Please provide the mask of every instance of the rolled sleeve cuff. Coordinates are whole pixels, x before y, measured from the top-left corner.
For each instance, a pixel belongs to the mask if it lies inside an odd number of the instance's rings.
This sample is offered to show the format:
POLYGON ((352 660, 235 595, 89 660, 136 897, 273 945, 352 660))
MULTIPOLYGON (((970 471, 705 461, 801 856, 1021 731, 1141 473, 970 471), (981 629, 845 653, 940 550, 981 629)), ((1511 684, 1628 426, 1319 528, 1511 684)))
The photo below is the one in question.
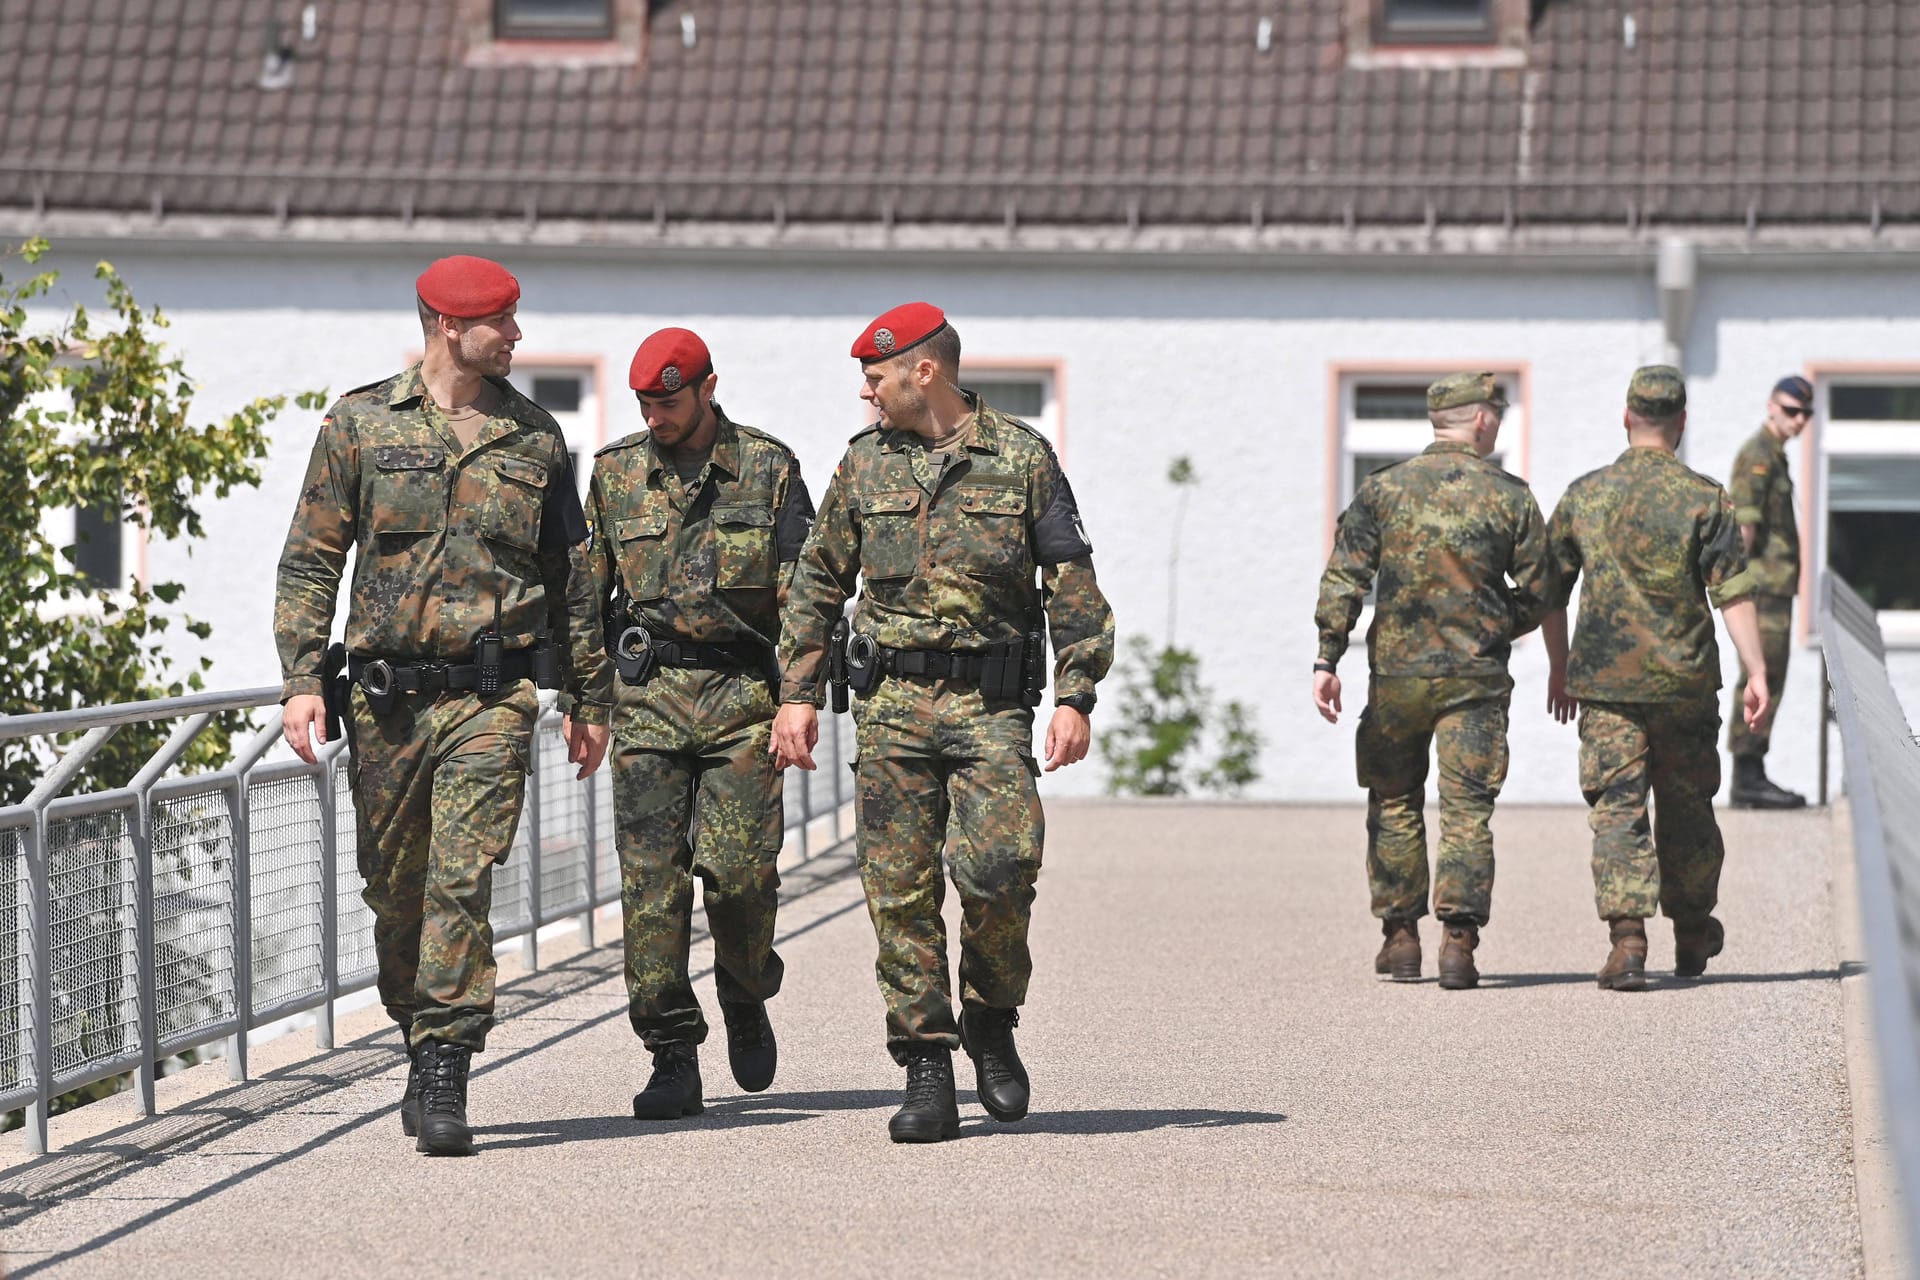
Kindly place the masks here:
POLYGON ((1082 671, 1070 670, 1060 674, 1056 678, 1053 692, 1056 705, 1063 698, 1095 693, 1095 681, 1082 671))
POLYGON ((788 679, 781 682, 781 703, 808 703, 818 708, 824 705, 824 700, 819 682, 805 682, 788 679))
POLYGON ((1348 647, 1346 643, 1331 637, 1323 636, 1320 641, 1317 652, 1317 661, 1333 665, 1337 665, 1348 647))
POLYGON ((605 725, 610 723, 611 708, 608 704, 574 699, 570 708, 562 708, 564 713, 570 716, 576 723, 591 725, 605 725))
POLYGON ((282 704, 295 696, 324 696, 324 682, 321 676, 292 676, 283 683, 282 704))
POLYGON ((1719 584, 1708 587, 1709 599, 1716 608, 1724 609, 1730 605, 1756 593, 1758 585, 1749 567, 1740 571, 1719 584))
POLYGON ((1761 508, 1756 506, 1736 506, 1734 516, 1736 523, 1743 526, 1760 524, 1763 518, 1763 512, 1761 508))

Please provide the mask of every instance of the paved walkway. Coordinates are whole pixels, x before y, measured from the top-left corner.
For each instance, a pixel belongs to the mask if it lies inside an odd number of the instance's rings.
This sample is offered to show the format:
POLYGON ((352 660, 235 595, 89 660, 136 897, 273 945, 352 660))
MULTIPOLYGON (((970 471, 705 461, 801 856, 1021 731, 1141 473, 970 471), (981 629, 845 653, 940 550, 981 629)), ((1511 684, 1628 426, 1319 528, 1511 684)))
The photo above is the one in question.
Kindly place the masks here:
POLYGON ((342 1019, 339 1051, 317 1054, 301 1034, 255 1049, 255 1082, 229 1086, 215 1064, 161 1082, 161 1118, 134 1124, 129 1094, 55 1121, 55 1154, 24 1157, 16 1134, 0 1140, 0 1255, 11 1275, 570 1275, 1132 1275, 1861 1276, 1876 1248, 1857 1206, 1845 991, 1828 862, 1837 824, 1825 813, 1725 816, 1732 854, 1722 894, 1729 948, 1702 983, 1672 980, 1670 930, 1654 926, 1651 967, 1668 973, 1640 996, 1594 989, 1606 931, 1592 916, 1583 811, 1515 808, 1499 813, 1500 878, 1476 993, 1384 984, 1370 973, 1378 931, 1365 912, 1362 816, 1354 808, 1066 803, 1054 807, 1035 935, 1037 975, 1020 1040, 1035 1080, 1036 1114, 1018 1126, 994 1125, 963 1088, 963 1139, 933 1148, 894 1148, 883 1131, 903 1078, 883 1052, 870 926, 847 858, 823 857, 788 878, 781 933, 789 986, 772 1008, 782 1041, 782 1076, 765 1095, 738 1094, 718 1042, 706 1060, 707 1116, 644 1128, 626 1115, 645 1064, 626 1023, 616 947, 581 952, 503 987, 503 1020, 473 1082, 479 1158, 427 1161, 398 1132, 399 1055, 377 1009, 342 1019))

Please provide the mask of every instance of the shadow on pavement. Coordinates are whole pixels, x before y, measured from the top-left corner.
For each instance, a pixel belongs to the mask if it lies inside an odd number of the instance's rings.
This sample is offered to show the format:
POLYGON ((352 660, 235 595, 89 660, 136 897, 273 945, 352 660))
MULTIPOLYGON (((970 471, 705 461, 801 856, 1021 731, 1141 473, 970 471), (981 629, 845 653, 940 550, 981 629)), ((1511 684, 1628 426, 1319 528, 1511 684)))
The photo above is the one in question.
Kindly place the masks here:
POLYGON ((1134 1134, 1164 1129, 1208 1129, 1284 1123, 1288 1118, 1285 1114, 1186 1108, 1102 1109, 1033 1114, 1009 1125, 986 1119, 964 1125, 961 1137, 1034 1134, 1111 1135, 1134 1134))
POLYGON ((713 1131, 775 1125, 815 1118, 804 1111, 764 1111, 724 1114, 710 1107, 705 1115, 673 1121, 640 1121, 628 1116, 575 1117, 481 1126, 474 1128, 476 1154, 585 1142, 608 1141, 639 1142, 677 1132, 704 1130, 713 1131))
MULTIPOLYGON (((1811 981, 1835 981, 1859 969, 1856 965, 1844 965, 1839 968, 1778 973, 1709 973, 1699 978, 1681 978, 1671 973, 1649 973, 1647 991, 1682 991, 1717 985, 1758 984, 1811 981)), ((1478 985, 1483 989, 1512 988, 1555 985, 1595 985, 1594 972, 1483 974, 1478 985)))

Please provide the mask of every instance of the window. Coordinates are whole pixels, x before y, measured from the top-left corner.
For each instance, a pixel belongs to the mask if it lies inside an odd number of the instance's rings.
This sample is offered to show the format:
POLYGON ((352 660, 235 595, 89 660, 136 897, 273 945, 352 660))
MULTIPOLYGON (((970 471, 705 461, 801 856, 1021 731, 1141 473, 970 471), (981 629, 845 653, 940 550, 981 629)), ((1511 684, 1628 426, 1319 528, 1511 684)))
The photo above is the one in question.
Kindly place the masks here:
POLYGON ((571 457, 576 482, 584 500, 591 474, 592 453, 600 441, 602 416, 598 388, 598 371, 594 366, 561 364, 534 364, 516 365, 510 379, 513 385, 553 416, 561 429, 571 457))
POLYGON ((124 530, 120 503, 115 501, 109 505, 79 507, 74 510, 74 568, 93 590, 121 591, 125 588, 123 548, 124 530))
POLYGON ((1058 450, 1062 447, 1061 420, 1057 390, 1059 380, 1053 368, 1027 368, 983 362, 964 364, 960 378, 961 385, 994 408, 1020 419, 1036 429, 1058 450))
POLYGON ((1375 40, 1381 43, 1489 43, 1494 39, 1492 0, 1381 0, 1375 40))
POLYGON ((494 0, 494 33, 497 39, 560 39, 607 40, 613 36, 612 0, 494 0))
MULTIPOLYGON (((1337 474, 1336 510, 1344 510, 1365 478, 1374 471, 1422 452, 1432 441, 1432 427, 1426 411, 1426 389, 1431 380, 1453 370, 1437 368, 1430 373, 1398 375, 1347 375, 1342 377, 1337 474)), ((1489 458, 1497 465, 1508 466, 1507 460, 1521 435, 1523 407, 1518 401, 1518 376, 1503 375, 1499 384, 1510 403, 1503 422, 1500 446, 1489 458)))
POLYGON ((1819 382, 1822 397, 1820 439, 1824 466, 1825 562, 1879 609, 1908 616, 1882 619, 1891 639, 1920 638, 1920 484, 1920 372, 1905 375, 1837 376, 1819 382))

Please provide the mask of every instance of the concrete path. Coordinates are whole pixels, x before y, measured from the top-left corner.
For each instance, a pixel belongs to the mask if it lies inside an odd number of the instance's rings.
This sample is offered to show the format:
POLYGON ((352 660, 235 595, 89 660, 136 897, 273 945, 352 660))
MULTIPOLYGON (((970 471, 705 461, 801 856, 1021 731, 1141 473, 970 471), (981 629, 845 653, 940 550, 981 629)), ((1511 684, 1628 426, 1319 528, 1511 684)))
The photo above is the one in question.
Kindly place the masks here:
POLYGON ((847 858, 823 857, 788 878, 781 933, 789 985, 773 1007, 782 1047, 781 1078, 761 1096, 735 1090, 718 1039, 704 1061, 710 1112, 700 1120, 642 1126, 626 1114, 646 1067, 626 1022, 617 947, 581 952, 503 987, 504 1018, 473 1082, 478 1159, 416 1157, 393 1112, 403 1077, 394 1034, 373 1009, 344 1019, 335 1053, 294 1035, 255 1050, 256 1081, 233 1087, 215 1064, 161 1082, 161 1118, 134 1124, 129 1094, 56 1121, 54 1155, 23 1157, 17 1134, 0 1141, 0 1254, 13 1277, 308 1274, 325 1276, 1090 1275, 1860 1276, 1868 1269, 1855 1188, 1855 1133, 1829 863, 1829 816, 1728 814, 1727 951, 1704 982, 1674 981, 1670 929, 1653 926, 1654 989, 1640 995, 1598 992, 1590 979, 1607 946, 1592 910, 1583 810, 1508 808, 1499 814, 1500 879, 1475 993, 1375 980, 1358 809, 1064 802, 1054 807, 1034 941, 1038 971, 1019 1039, 1035 1080, 1036 1114, 1018 1126, 993 1124, 962 1088, 963 1139, 933 1148, 894 1148, 884 1136, 903 1078, 883 1052, 870 926, 847 858))

